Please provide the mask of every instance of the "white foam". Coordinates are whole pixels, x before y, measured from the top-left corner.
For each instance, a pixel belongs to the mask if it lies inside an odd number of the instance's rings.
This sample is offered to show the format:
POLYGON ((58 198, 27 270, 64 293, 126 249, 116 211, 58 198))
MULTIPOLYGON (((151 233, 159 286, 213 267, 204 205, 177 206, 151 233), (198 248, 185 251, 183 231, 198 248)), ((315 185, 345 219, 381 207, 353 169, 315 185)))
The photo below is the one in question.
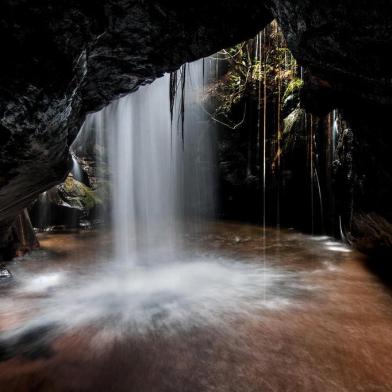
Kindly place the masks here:
POLYGON ((105 267, 96 270, 73 276, 50 274, 35 278, 32 285, 23 284, 18 288, 18 292, 31 292, 32 288, 57 287, 46 297, 32 298, 33 306, 39 309, 30 320, 24 319, 22 324, 9 334, 17 334, 37 326, 52 324, 59 325, 64 330, 88 326, 97 327, 100 331, 105 330, 113 334, 140 334, 157 328, 162 333, 171 333, 181 329, 187 329, 197 326, 227 326, 228 321, 244 317, 248 318, 261 317, 266 310, 276 310, 290 305, 296 293, 306 289, 300 282, 297 275, 270 268, 264 268, 259 264, 247 264, 228 259, 217 261, 213 259, 195 259, 149 267, 126 268, 117 264, 110 270, 105 267))

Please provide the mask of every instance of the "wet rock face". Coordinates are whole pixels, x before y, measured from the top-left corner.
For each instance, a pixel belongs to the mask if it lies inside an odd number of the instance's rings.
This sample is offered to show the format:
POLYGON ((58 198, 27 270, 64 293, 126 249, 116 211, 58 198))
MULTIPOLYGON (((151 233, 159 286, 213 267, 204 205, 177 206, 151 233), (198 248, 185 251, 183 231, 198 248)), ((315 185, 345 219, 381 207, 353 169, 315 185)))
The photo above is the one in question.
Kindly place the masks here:
POLYGON ((392 70, 389 59, 392 48, 392 2, 384 0, 378 0, 371 2, 363 0, 325 1, 316 4, 310 0, 293 1, 285 0, 271 0, 270 4, 274 15, 278 20, 291 50, 298 61, 305 69, 304 86, 301 99, 302 105, 315 114, 322 116, 335 108, 341 109, 346 125, 342 130, 339 142, 335 176, 335 191, 338 213, 341 218, 343 229, 348 239, 358 248, 366 253, 391 254, 392 245, 392 168, 391 152, 392 146, 392 139, 388 131, 392 109, 392 70))
POLYGON ((39 230, 44 231, 57 231, 63 228, 67 230, 70 229, 79 228, 81 222, 91 221, 95 218, 97 210, 103 205, 100 197, 89 187, 83 183, 75 179, 72 174, 69 174, 65 181, 61 184, 55 186, 40 196, 30 209, 30 215, 33 226, 39 230))
POLYGON ((346 110, 343 114, 348 126, 340 131, 337 153, 338 153, 336 176, 336 194, 339 201, 339 213, 342 217, 343 228, 352 244, 365 253, 390 258, 392 251, 392 159, 391 151, 392 145, 392 135, 388 132, 390 121, 388 112, 384 107, 376 105, 358 105, 355 112, 350 109, 346 110))
POLYGON ((5 266, 0 265, 0 283, 3 280, 7 279, 7 280, 11 278, 12 276, 9 270, 5 268, 5 266))
POLYGON ((271 0, 272 8, 274 14, 278 19, 292 52, 301 65, 310 69, 313 75, 313 80, 309 80, 310 84, 319 84, 319 90, 323 90, 327 94, 333 93, 331 98, 339 100, 342 105, 347 97, 369 100, 382 104, 392 104, 392 70, 386 55, 392 51, 392 26, 390 16, 392 12, 392 2, 385 0, 378 0, 371 2, 364 0, 324 1, 316 4, 311 0, 292 1, 286 0, 271 0))

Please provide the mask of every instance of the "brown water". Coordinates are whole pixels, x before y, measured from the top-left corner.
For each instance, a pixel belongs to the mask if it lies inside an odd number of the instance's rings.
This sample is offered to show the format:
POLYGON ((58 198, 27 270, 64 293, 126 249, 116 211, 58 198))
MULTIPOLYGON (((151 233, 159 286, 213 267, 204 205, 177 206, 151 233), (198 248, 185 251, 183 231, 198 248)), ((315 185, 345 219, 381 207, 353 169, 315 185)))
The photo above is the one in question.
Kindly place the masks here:
MULTIPOLYGON (((390 289, 368 270, 362 256, 327 238, 306 236, 295 232, 268 230, 266 241, 262 239, 260 228, 232 223, 210 224, 205 234, 188 235, 182 259, 146 268, 127 269, 126 265, 111 265, 109 252, 98 254, 97 249, 109 249, 109 238, 95 233, 67 234, 45 234, 40 238, 42 249, 9 265, 15 277, 14 282, 0 285, 0 391, 136 391, 215 391, 392 391, 392 301, 390 289)), ((163 249, 158 249, 157 261, 168 259, 163 249)))

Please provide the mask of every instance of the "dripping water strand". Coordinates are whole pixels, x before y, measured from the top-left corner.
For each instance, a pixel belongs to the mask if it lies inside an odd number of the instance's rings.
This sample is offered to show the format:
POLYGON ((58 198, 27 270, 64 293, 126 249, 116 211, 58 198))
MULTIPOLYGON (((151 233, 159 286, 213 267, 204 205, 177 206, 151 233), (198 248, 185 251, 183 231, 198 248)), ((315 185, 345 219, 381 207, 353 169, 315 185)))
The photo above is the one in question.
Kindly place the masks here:
POLYGON ((203 56, 202 63, 202 80, 203 96, 205 92, 205 59, 203 56))
POLYGON ((309 144, 310 152, 310 188, 311 210, 311 231, 313 235, 314 233, 314 147, 314 137, 313 132, 314 134, 313 123, 313 117, 314 116, 310 115, 310 139, 309 144))
POLYGON ((321 227, 324 232, 324 213, 323 200, 321 188, 320 181, 317 168, 316 166, 314 173, 314 177, 317 185, 318 194, 319 198, 320 209, 321 227))
MULTIPOLYGON (((262 66, 261 62, 263 61, 263 145, 262 143, 263 149, 263 268, 263 279, 265 279, 264 275, 266 266, 266 149, 267 127, 267 80, 266 55, 265 51, 266 45, 266 32, 264 29, 263 34, 263 46, 264 50, 262 55, 260 52, 260 71, 262 66)), ((263 298, 265 302, 266 299, 266 292, 264 287, 263 294, 263 298)))
POLYGON ((313 117, 314 116, 310 115, 310 158, 311 174, 310 183, 311 188, 310 190, 311 202, 312 234, 314 234, 314 186, 316 183, 317 189, 317 193, 319 201, 320 215, 320 229, 324 232, 324 206, 323 197, 318 170, 319 164, 318 156, 315 151, 318 151, 317 146, 316 139, 314 131, 314 122, 313 117))
POLYGON ((336 142, 336 138, 338 131, 338 116, 336 108, 334 111, 333 109, 333 114, 332 133, 332 160, 336 159, 335 158, 336 142))
MULTIPOLYGON (((278 230, 280 227, 280 186, 281 154, 281 70, 279 64, 277 81, 278 87, 278 91, 277 114, 277 168, 276 172, 277 180, 277 208, 276 215, 277 213, 276 220, 277 220, 276 225, 278 230)), ((282 46, 278 40, 278 47, 282 46)))

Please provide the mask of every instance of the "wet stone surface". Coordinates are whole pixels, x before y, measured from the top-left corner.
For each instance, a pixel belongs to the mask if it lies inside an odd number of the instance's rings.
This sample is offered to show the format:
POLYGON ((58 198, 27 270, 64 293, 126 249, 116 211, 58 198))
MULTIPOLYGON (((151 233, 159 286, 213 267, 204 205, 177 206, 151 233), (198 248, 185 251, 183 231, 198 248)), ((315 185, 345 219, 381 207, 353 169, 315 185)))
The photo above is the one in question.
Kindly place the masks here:
POLYGON ((4 266, 1 266, 0 264, 0 281, 12 278, 12 275, 8 269, 4 266))

